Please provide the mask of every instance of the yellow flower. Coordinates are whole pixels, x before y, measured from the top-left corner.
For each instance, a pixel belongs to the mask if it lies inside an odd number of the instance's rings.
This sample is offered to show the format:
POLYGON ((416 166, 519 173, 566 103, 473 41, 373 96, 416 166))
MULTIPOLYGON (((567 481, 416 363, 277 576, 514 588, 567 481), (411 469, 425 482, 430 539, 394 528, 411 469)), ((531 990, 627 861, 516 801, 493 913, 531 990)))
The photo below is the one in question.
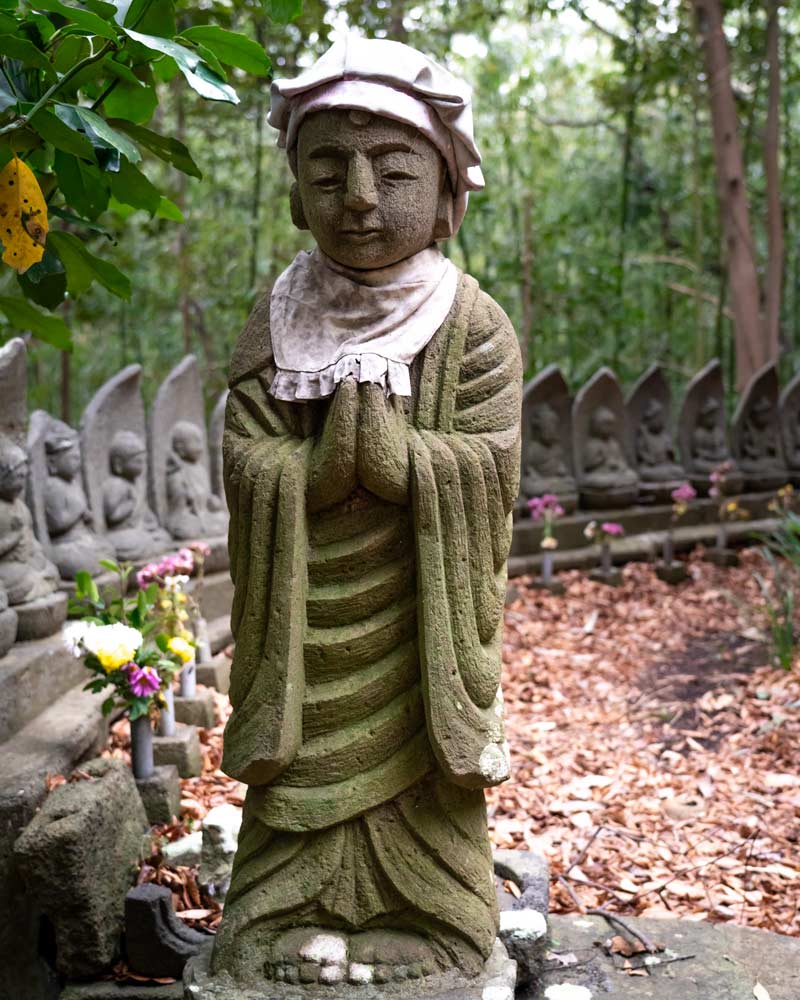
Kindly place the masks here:
POLYGON ((194 646, 185 639, 179 636, 174 636, 168 640, 168 649, 175 655, 185 664, 189 662, 195 656, 194 646))
POLYGON ((120 623, 109 624, 111 625, 93 626, 87 633, 83 639, 83 643, 87 651, 95 655, 105 671, 109 673, 132 661, 136 652, 142 644, 142 635, 138 630, 120 623))

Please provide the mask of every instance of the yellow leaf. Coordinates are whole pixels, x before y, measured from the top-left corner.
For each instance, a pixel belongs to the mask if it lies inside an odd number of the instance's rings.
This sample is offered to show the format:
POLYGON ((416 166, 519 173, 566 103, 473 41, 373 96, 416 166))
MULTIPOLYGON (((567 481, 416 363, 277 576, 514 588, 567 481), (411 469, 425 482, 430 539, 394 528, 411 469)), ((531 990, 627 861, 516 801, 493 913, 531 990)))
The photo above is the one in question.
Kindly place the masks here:
POLYGON ((771 1000, 769 992, 758 981, 753 990, 753 994, 756 1000, 771 1000))
POLYGON ((1 260, 22 274, 32 265, 41 261, 48 230, 47 209, 46 203, 34 174, 24 162, 15 156, 0 173, 0 239, 6 249, 1 260))

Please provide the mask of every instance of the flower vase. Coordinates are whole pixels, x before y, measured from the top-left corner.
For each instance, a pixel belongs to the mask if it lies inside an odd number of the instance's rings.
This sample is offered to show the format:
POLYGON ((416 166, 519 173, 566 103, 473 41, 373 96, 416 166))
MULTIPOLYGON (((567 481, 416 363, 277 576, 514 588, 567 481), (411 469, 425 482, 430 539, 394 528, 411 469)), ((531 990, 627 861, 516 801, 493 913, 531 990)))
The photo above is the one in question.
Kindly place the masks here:
POLYGON ((196 620, 194 629, 196 648, 195 660, 197 664, 209 664, 212 660, 212 653, 208 629, 208 624, 205 618, 201 617, 196 620))
POLYGON ((719 553, 723 553, 727 547, 727 528, 724 522, 717 527, 716 542, 716 548, 719 553))
POLYGON ((668 567, 672 565, 674 561, 674 538, 672 529, 670 527, 665 536, 663 550, 663 562, 668 567))
POLYGON ((146 714, 130 721, 132 769, 134 777, 139 780, 150 778, 154 772, 153 743, 153 734, 149 715, 146 714))
POLYGON ((665 535, 663 549, 663 561, 655 567, 657 577, 664 582, 675 586, 687 579, 689 575, 686 564, 675 559, 673 531, 671 527, 665 535))
POLYGON ((163 693, 165 705, 161 710, 159 717, 158 728, 159 735, 163 737, 173 737, 175 732, 174 695, 171 681, 163 693))
POLYGON ((604 576, 610 576, 612 572, 612 561, 610 544, 607 540, 603 540, 601 548, 601 571, 604 576))
POLYGON ((541 572, 542 582, 545 587, 551 587, 553 580, 553 555, 552 551, 546 550, 542 554, 542 565, 541 572))
POLYGON ((196 698, 196 661, 194 657, 185 663, 180 673, 179 688, 179 693, 181 698, 196 698))
POLYGON ((622 581, 622 575, 619 569, 613 567, 612 558, 611 545, 609 539, 605 538, 601 541, 600 566, 590 572, 589 577, 594 581, 615 587, 621 585, 622 581))

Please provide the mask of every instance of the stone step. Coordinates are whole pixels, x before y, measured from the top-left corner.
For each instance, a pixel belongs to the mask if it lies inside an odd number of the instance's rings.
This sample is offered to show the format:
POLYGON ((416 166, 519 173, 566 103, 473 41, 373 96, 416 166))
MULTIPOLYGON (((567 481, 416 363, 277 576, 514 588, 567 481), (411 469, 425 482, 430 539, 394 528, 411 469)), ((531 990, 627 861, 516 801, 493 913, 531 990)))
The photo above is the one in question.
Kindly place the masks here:
POLYGON ((108 726, 101 713, 103 696, 84 692, 79 686, 58 697, 51 698, 51 705, 0 745, 0 955, 5 959, 0 964, 0 999, 48 996, 51 973, 36 953, 38 915, 32 911, 13 860, 12 849, 18 835, 31 819, 47 793, 48 775, 69 774, 78 762, 94 755, 105 742, 108 726))
POLYGON ((197 598, 199 590, 199 603, 204 617, 210 622, 215 619, 230 616, 233 598, 233 585, 228 569, 206 575, 200 588, 197 581, 192 581, 190 587, 197 598))
POLYGON ((67 652, 59 633, 51 638, 15 644, 4 658, 0 659, 0 743, 6 741, 60 697, 76 685, 89 680, 89 673, 81 661, 67 652))

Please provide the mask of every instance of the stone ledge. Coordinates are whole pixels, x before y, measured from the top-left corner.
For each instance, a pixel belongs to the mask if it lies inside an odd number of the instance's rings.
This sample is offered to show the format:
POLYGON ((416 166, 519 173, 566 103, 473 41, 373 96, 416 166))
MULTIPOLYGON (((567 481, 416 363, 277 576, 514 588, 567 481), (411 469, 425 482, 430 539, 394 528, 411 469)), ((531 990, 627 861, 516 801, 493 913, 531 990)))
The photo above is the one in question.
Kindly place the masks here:
POLYGON ((68 984, 61 993, 59 1000, 183 1000, 184 995, 182 985, 178 983, 172 985, 146 984, 120 984, 112 982, 99 982, 83 984, 68 984))

